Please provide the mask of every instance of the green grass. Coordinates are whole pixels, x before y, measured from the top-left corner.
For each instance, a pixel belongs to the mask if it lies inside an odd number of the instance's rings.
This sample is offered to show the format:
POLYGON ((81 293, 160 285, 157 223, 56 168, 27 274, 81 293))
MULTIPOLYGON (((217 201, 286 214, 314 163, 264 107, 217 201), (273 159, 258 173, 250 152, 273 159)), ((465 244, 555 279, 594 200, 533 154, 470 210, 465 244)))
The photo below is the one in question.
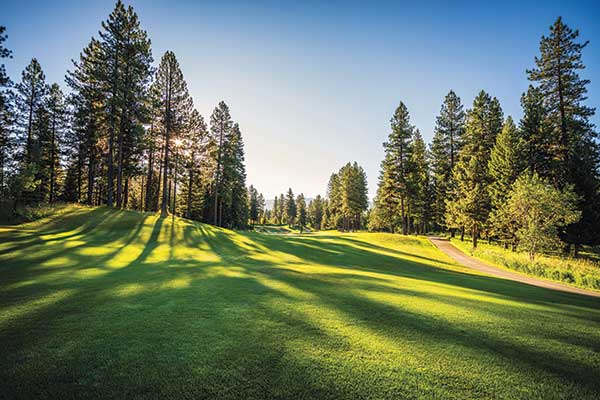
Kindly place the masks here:
POLYGON ((229 231, 182 220, 158 219, 155 215, 105 209, 69 208, 59 217, 0 229, 0 398, 196 398, 253 399, 283 398, 396 399, 401 398, 444 399, 462 398, 597 399, 600 395, 600 300, 557 292, 473 273, 457 265, 422 238, 366 233, 342 234, 332 232, 283 235, 229 231))
POLYGON ((582 258, 563 257, 552 255, 537 255, 533 263, 530 259, 528 254, 524 252, 514 252, 498 245, 479 242, 477 249, 473 251, 471 242, 466 240, 461 242, 458 238, 453 238, 452 243, 466 253, 496 266, 521 272, 525 274, 594 290, 600 290, 600 262, 594 259, 592 249, 588 248, 586 253, 582 258))
MULTIPOLYGON (((265 233, 270 234, 281 234, 300 233, 299 227, 294 227, 287 225, 255 225, 253 228, 255 232, 265 233)), ((308 227, 303 227, 303 233, 311 232, 312 230, 308 227)))

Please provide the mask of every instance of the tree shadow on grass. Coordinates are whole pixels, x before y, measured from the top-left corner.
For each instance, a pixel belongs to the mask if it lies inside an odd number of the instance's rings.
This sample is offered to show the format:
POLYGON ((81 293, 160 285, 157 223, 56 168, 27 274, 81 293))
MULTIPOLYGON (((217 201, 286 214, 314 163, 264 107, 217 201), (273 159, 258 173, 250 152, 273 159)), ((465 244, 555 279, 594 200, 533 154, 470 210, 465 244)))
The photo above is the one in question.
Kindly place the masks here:
MULTIPOLYGON (((562 393, 573 383, 577 394, 599 394, 597 365, 579 362, 557 350, 556 354, 526 344, 509 334, 523 332, 531 327, 512 327, 508 335, 478 326, 464 326, 459 322, 407 308, 399 299, 392 304, 365 295, 378 293, 432 300, 455 307, 511 317, 510 309, 518 310, 519 303, 544 305, 571 317, 590 318, 590 324, 598 323, 598 301, 581 296, 558 293, 505 280, 433 267, 424 259, 333 239, 321 242, 316 238, 276 237, 251 233, 237 233, 183 221, 176 229, 157 218, 140 255, 125 266, 83 281, 69 276, 14 291, 4 291, 0 282, 0 304, 4 307, 10 300, 69 291, 66 296, 31 310, 0 328, 0 341, 8 351, 0 360, 0 377, 10 385, 8 395, 36 388, 49 395, 84 395, 111 397, 145 395, 152 397, 192 393, 200 396, 241 398, 310 397, 352 398, 377 390, 376 395, 386 392, 359 370, 335 376, 336 367, 326 357, 293 352, 299 343, 319 350, 319 354, 362 354, 356 343, 327 324, 353 324, 393 342, 412 337, 425 363, 429 345, 448 349, 441 356, 456 357, 456 353, 483 354, 505 365, 515 364, 522 372, 535 371, 537 388, 550 375, 558 379, 562 393), (164 258, 151 257, 158 246, 182 245, 216 252, 218 259, 206 259, 167 251, 164 258), (465 297, 422 292, 397 279, 406 278, 465 291, 465 297), (286 255, 280 263, 253 257, 268 250, 286 255), (470 293, 516 302, 503 305, 467 297, 470 293), (307 266, 314 264, 337 269, 329 274, 307 266), (307 315, 313 309, 338 315, 333 319, 318 312, 307 315)), ((96 233, 90 231, 80 248, 109 245, 131 230, 131 221, 138 223, 124 243, 131 245, 144 227, 144 219, 121 217, 96 233), (129 224, 129 229, 110 229, 129 224)), ((110 252, 103 256, 75 255, 73 248, 60 248, 29 260, 34 265, 49 257, 72 257, 64 271, 105 263, 116 253, 110 252)), ((527 331, 527 337, 538 340, 561 340, 557 331, 541 325, 538 332, 527 331)), ((43 271, 20 262, 17 266, 23 279, 39 279, 43 271)), ((492 396, 499 395, 483 383, 465 378, 462 384, 492 396)), ((551 317, 551 310, 530 310, 528 316, 537 322, 551 317)), ((405 382, 411 395, 417 393, 418 387, 405 382)), ((439 397, 444 383, 432 382, 439 397)), ((33 252, 40 248, 34 243, 28 250, 33 252)), ((595 345, 591 337, 584 345, 595 345)), ((524 312, 514 314, 523 319, 524 312)))
MULTIPOLYGON (((579 306, 594 309, 600 309, 600 300, 587 296, 550 290, 504 279, 441 268, 436 267, 427 262, 427 258, 421 262, 414 259, 414 255, 409 254, 403 255, 397 253, 393 256, 372 252, 365 249, 338 243, 327 242, 322 245, 323 249, 315 245, 307 245, 304 239, 288 237, 279 239, 268 235, 255 235, 254 239, 263 246, 276 251, 286 253, 304 260, 308 263, 313 263, 400 277, 429 281, 445 285, 449 285, 469 290, 484 292, 504 298, 539 304, 555 303, 559 305, 568 305, 579 306)), ((317 239, 311 239, 312 244, 317 239)))

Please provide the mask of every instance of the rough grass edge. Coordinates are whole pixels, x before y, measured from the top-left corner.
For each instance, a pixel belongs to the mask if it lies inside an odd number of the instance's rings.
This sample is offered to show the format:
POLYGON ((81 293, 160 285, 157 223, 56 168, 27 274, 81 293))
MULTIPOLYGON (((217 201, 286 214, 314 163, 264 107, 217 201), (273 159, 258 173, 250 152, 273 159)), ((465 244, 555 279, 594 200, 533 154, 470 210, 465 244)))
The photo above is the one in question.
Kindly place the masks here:
POLYGON ((504 249, 497 245, 483 244, 473 251, 470 241, 461 242, 458 238, 451 239, 452 244, 464 252, 482 261, 487 262, 494 266, 505 269, 515 271, 531 276, 568 284, 578 287, 600 291, 600 264, 590 260, 576 259, 567 257, 540 256, 535 260, 530 262, 528 254, 521 252, 514 252, 504 249))

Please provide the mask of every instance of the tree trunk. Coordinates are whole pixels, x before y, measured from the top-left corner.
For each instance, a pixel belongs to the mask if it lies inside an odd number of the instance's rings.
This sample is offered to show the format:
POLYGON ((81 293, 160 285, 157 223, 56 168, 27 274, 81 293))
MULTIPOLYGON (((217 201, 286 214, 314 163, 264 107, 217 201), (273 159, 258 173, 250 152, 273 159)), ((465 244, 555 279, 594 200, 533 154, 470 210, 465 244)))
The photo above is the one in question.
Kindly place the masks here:
POLYGON ((221 200, 219 203, 219 213, 218 226, 222 226, 222 222, 223 204, 221 200))
MULTIPOLYGON (((192 197, 193 175, 193 164, 190 166, 189 173, 188 190, 187 203, 186 218, 190 219, 191 217, 192 197)), ((193 153, 192 156, 193 158, 193 153)))
POLYGON ((139 203, 140 203, 138 207, 139 210, 142 211, 144 210, 145 194, 145 177, 142 175, 140 179, 141 179, 140 186, 141 186, 140 190, 139 203))
POLYGON ((82 182, 82 172, 83 166, 82 153, 83 151, 82 146, 78 146, 80 147, 77 158, 77 200, 78 204, 81 200, 82 182))
POLYGON ((461 228, 461 235, 460 239, 462 243, 464 240, 465 232, 465 228, 463 225, 461 228))
POLYGON ((164 155, 163 178, 163 192, 161 206, 161 217, 166 217, 168 213, 167 208, 168 203, 167 192, 168 177, 169 155, 169 148, 170 132, 171 128, 170 124, 171 116, 171 80, 172 78, 169 74, 167 85, 167 99, 165 107, 166 126, 165 133, 165 148, 164 155))
POLYGON ((215 188, 214 211, 215 212, 214 219, 214 224, 220 226, 221 226, 221 216, 219 216, 219 223, 217 224, 218 205, 219 203, 218 199, 219 195, 220 183, 221 158, 222 152, 222 145, 224 132, 224 127, 221 125, 219 135, 219 144, 217 158, 217 166, 215 184, 215 188))
POLYGON ((119 57, 118 48, 115 48, 112 82, 112 97, 110 114, 111 120, 111 125, 109 134, 108 149, 108 158, 107 197, 107 204, 109 207, 113 207, 114 175, 113 155, 114 151, 114 138, 116 130, 116 99, 118 90, 117 86, 118 78, 118 63, 119 57))
POLYGON ((4 154, 0 154, 0 198, 4 199, 4 193, 5 195, 4 186, 4 154))
POLYGON ((36 95, 35 90, 35 83, 32 79, 31 91, 30 96, 28 119, 27 132, 26 157, 26 161, 27 163, 31 162, 33 143, 33 109, 36 95))
POLYGON ((580 243, 576 243, 574 244, 573 257, 577 258, 578 256, 579 258, 579 254, 581 249, 581 245, 580 243))
POLYGON ((95 182, 95 164, 94 159, 92 155, 91 154, 89 159, 88 166, 88 177, 87 182, 88 180, 87 186, 88 184, 87 191, 87 204, 90 206, 94 205, 93 200, 93 193, 95 182))
POLYGON ((402 225, 402 234, 405 235, 407 234, 407 224, 405 212, 404 198, 405 197, 401 196, 401 213, 402 219, 401 217, 402 225))
POLYGON ((176 205, 177 185, 177 176, 178 170, 177 172, 178 164, 178 156, 176 152, 175 157, 175 167, 173 175, 174 179, 173 190, 173 208, 172 206, 173 217, 175 217, 176 209, 176 205))
POLYGON ((150 201, 152 193, 151 191, 152 189, 153 167, 153 159, 154 155, 153 148, 151 148, 149 155, 148 165, 148 169, 146 183, 146 188, 145 199, 144 210, 149 212, 150 208, 150 201))
POLYGON ((472 239, 473 249, 476 249, 477 247, 478 237, 479 233, 478 232, 477 225, 474 225, 472 229, 472 239))
POLYGON ((125 177, 125 182, 123 194, 122 206, 125 210, 126 209, 128 205, 129 195, 129 177, 127 177, 126 179, 125 177))
POLYGON ((118 144, 118 154, 117 179, 116 202, 116 208, 122 208, 123 204, 123 146, 123 127, 121 127, 119 135, 118 144))
POLYGON ((163 171, 164 149, 164 142, 161 147, 160 154, 158 162, 159 168, 158 185, 158 189, 156 194, 156 198, 154 199, 155 203, 153 203, 153 207, 155 204, 156 206, 157 211, 159 206, 162 194, 161 190, 164 190, 164 186, 162 186, 162 181, 163 171))
POLYGON ((53 124, 51 136, 51 152, 50 175, 50 191, 49 200, 50 204, 54 203, 54 197, 55 165, 55 140, 56 122, 54 117, 53 119, 53 124))

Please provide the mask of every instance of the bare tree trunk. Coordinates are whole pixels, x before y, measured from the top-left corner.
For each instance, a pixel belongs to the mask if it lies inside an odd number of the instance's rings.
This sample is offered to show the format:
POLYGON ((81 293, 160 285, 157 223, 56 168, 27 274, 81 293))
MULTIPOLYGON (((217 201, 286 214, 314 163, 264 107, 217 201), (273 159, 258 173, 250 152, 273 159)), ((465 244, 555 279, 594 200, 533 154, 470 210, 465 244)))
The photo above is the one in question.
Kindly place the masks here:
POLYGON ((405 197, 401 196, 401 211, 402 219, 401 217, 402 223, 402 234, 405 235, 407 234, 407 224, 405 211, 404 198, 405 197))
POLYGON ((118 74, 118 63, 119 57, 118 48, 115 48, 115 56, 112 74, 113 83, 112 86, 112 98, 110 114, 111 122, 108 145, 108 158, 107 195, 107 204, 109 207, 113 207, 114 175, 114 167, 113 163, 114 149, 114 139, 116 131, 116 99, 118 90, 117 86, 118 74))
POLYGON ((125 209, 126 209, 128 205, 129 195, 129 178, 128 176, 125 180, 124 190, 123 195, 122 207, 125 209))
POLYGON ((140 187, 139 206, 139 210, 142 211, 144 210, 145 194, 145 177, 142 175, 140 179, 141 179, 140 187))
POLYGON ((156 204, 157 211, 160 203, 159 199, 161 198, 162 194, 161 190, 164 190, 164 186, 162 186, 162 181, 163 171, 164 149, 164 142, 161 147, 160 154, 158 162, 159 168, 158 185, 158 189, 155 200, 156 204))
POLYGON ((221 158, 222 150, 222 146, 224 129, 221 125, 219 135, 219 144, 217 158, 217 166, 215 183, 215 187, 214 212, 215 212, 214 219, 214 224, 219 226, 221 226, 221 220, 222 216, 219 216, 219 223, 217 224, 217 215, 218 213, 217 206, 219 203, 218 199, 219 195, 220 183, 221 158))
POLYGON ((91 205, 95 204, 93 202, 93 193, 95 182, 95 164, 93 155, 90 155, 88 165, 88 177, 87 182, 88 180, 87 186, 88 184, 87 191, 87 204, 91 206, 91 205))
POLYGON ((123 204, 123 146, 123 127, 121 126, 119 135, 118 144, 118 155, 117 178, 116 201, 116 208, 122 208, 123 204))
POLYGON ((83 151, 82 146, 79 146, 79 150, 77 158, 77 200, 78 204, 81 200, 82 184, 82 171, 83 167, 82 152, 83 151))
POLYGON ((27 132, 26 155, 26 161, 27 163, 31 162, 32 153, 33 145, 33 108, 35 100, 36 95, 35 88, 35 83, 36 82, 32 81, 30 97, 28 119, 27 132))
POLYGON ((149 153, 148 168, 146 183, 146 188, 144 210, 149 212, 150 208, 150 203, 152 186, 154 153, 153 148, 151 148, 149 153))
POLYGON ((170 73, 169 75, 167 85, 167 97, 165 107, 166 126, 165 133, 165 149, 164 154, 163 177, 163 192, 161 206, 161 217, 166 217, 168 213, 167 209, 168 203, 167 192, 166 190, 168 182, 169 153, 169 148, 170 132, 171 128, 170 124, 171 116, 171 81, 172 77, 170 73))
POLYGON ((53 124, 51 138, 51 152, 50 175, 50 191, 49 200, 50 204, 54 203, 55 179, 55 142, 56 122, 54 117, 53 120, 53 124))
MULTIPOLYGON (((192 164, 189 169, 188 193, 187 199, 187 203, 186 218, 190 219, 191 217, 192 197, 193 175, 193 164, 192 164)), ((193 159, 193 155, 192 153, 192 157, 193 159)))

